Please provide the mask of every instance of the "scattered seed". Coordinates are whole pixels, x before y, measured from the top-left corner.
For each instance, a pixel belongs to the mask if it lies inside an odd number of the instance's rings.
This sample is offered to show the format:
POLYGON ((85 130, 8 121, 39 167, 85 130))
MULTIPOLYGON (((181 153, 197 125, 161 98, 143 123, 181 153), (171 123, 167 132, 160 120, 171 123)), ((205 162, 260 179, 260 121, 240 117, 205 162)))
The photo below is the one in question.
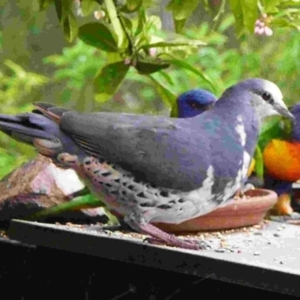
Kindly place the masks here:
POLYGON ((235 252, 235 250, 231 248, 227 248, 227 251, 230 252, 235 252))
POLYGON ((226 249, 222 248, 217 248, 219 249, 215 249, 214 251, 220 253, 225 253, 226 251, 226 249))
POLYGON ((254 256, 258 256, 262 253, 258 251, 256 252, 254 252, 254 256))
POLYGON ((282 236, 278 233, 274 233, 274 237, 279 237, 282 236))

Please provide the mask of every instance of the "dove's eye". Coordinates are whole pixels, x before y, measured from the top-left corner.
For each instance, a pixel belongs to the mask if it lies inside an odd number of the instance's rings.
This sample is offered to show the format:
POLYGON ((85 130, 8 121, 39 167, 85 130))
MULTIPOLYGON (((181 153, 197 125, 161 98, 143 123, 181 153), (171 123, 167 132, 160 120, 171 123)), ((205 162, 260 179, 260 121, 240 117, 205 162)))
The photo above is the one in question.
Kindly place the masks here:
POLYGON ((262 95, 262 98, 266 101, 270 103, 274 102, 274 101, 270 93, 266 92, 265 91, 262 95))
POLYGON ((195 101, 189 101, 189 105, 193 108, 196 109, 200 109, 204 106, 203 105, 195 101))

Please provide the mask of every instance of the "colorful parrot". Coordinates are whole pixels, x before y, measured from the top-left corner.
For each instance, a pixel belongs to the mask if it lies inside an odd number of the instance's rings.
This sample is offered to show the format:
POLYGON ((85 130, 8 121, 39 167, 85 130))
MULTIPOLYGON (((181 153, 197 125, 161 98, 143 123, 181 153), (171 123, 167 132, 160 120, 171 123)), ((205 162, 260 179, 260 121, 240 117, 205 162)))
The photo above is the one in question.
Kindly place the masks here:
POLYGON ((265 137, 261 137, 260 141, 263 151, 263 160, 265 169, 264 174, 264 188, 275 190, 278 195, 278 202, 272 210, 273 214, 282 215, 290 215, 293 213, 293 209, 291 205, 292 185, 295 182, 300 179, 300 102, 289 108, 289 111, 294 115, 295 119, 294 125, 289 122, 285 122, 278 117, 278 121, 273 124, 269 134, 265 137))

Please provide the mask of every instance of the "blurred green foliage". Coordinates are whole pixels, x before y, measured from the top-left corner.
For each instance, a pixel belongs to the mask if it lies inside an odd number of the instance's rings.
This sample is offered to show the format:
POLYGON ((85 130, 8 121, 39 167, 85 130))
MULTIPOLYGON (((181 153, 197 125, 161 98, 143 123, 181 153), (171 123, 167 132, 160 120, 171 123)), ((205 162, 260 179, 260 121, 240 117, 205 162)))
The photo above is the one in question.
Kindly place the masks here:
MULTIPOLYGON (((181 93, 191 88, 200 87, 210 90, 219 96, 225 88, 244 78, 253 77, 263 77, 278 83, 284 93, 286 104, 298 103, 299 85, 299 28, 300 24, 299 13, 300 1, 271 0, 267 1, 203 0, 184 1, 174 0, 157 1, 145 0, 110 1, 36 0, 30 2, 1 0, 0 5, 1 27, 0 46, 1 60, 0 71, 1 81, 0 86, 1 112, 6 113, 26 112, 31 108, 34 101, 47 101, 82 111, 93 111, 98 110, 156 114, 169 114, 176 97, 181 93), (272 17, 265 22, 275 31, 273 36, 254 35, 255 20, 265 13, 272 17)), ((1 134, 0 139, 0 176, 7 174, 22 162, 35 154, 34 150, 1 134)))
MULTIPOLYGON (((24 101, 24 98, 29 95, 34 93, 37 88, 47 83, 48 79, 45 76, 24 70, 21 66, 10 60, 5 60, 0 68, 0 93, 1 113, 6 113, 11 114, 17 112, 26 112, 33 108, 32 103, 24 101)), ((0 144, 0 176, 2 177, 15 168, 15 166, 20 164, 28 160, 28 157, 34 157, 35 153, 34 149, 31 147, 17 142, 13 140, 5 135, 1 135, 0 144)))

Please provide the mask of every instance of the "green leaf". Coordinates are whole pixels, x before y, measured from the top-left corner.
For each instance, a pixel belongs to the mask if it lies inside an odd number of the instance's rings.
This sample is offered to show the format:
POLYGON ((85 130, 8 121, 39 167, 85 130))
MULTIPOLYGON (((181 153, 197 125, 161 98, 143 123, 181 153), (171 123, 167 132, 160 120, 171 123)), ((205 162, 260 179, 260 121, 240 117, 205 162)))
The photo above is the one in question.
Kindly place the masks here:
POLYGON ((127 0, 127 3, 126 3, 128 10, 133 11, 137 10, 140 6, 142 2, 142 0, 127 0))
POLYGON ((191 0, 187 1, 177 0, 171 0, 169 4, 167 5, 166 9, 173 12, 173 18, 176 20, 182 20, 186 19, 194 12, 200 1, 201 0, 191 0))
MULTIPOLYGON (((177 95, 176 95, 164 85, 161 81, 156 79, 155 76, 156 75, 148 75, 148 76, 154 85, 156 87, 157 91, 166 105, 166 106, 171 108, 172 110, 177 97, 177 95)), ((160 74, 158 73, 157 73, 158 75, 160 74)))
POLYGON ((235 27, 237 36, 240 36, 243 32, 243 27, 244 23, 243 16, 243 12, 242 8, 241 1, 237 0, 229 0, 230 7, 233 13, 235 20, 235 27))
POLYGON ((273 139, 289 139, 292 129, 292 125, 290 121, 282 116, 275 115, 267 118, 265 120, 261 129, 258 142, 260 149, 263 151, 267 144, 273 139))
POLYGON ((184 59, 192 54, 197 54, 199 50, 199 47, 207 44, 199 40, 185 39, 181 39, 183 38, 168 41, 168 40, 163 41, 159 38, 155 39, 155 36, 152 36, 152 42, 140 40, 139 41, 140 46, 138 50, 142 49, 145 51, 151 48, 163 48, 158 52, 157 56, 163 59, 166 58, 166 60, 170 56, 175 59, 184 59))
POLYGON ((176 33, 180 33, 183 29, 186 23, 187 19, 182 19, 180 20, 174 20, 175 27, 175 31, 176 33))
POLYGON ((55 8, 57 13, 58 18, 61 24, 62 24, 63 20, 67 17, 69 13, 72 13, 73 0, 54 0, 55 4, 55 8))
POLYGON ((194 12, 201 0, 191 0, 187 1, 177 0, 171 0, 169 4, 167 5, 166 9, 172 12, 175 26, 175 30, 177 33, 181 32, 188 18, 194 12))
POLYGON ((174 82, 171 76, 167 73, 163 71, 160 71, 159 73, 163 78, 164 76, 164 78, 170 85, 174 85, 174 82))
POLYGON ((262 0, 261 2, 265 13, 271 13, 271 12, 273 13, 278 11, 278 8, 275 8, 283 1, 279 0, 262 0))
POLYGON ((135 67, 141 75, 142 74, 150 74, 161 70, 169 67, 171 65, 165 62, 161 62, 156 59, 144 58, 139 58, 137 62, 135 67))
POLYGON ((49 5, 54 3, 54 0, 39 0, 39 10, 42 11, 46 9, 49 5))
POLYGON ((92 195, 91 194, 86 196, 76 198, 71 201, 70 201, 56 205, 53 206, 42 210, 30 216, 28 219, 36 219, 53 215, 57 215, 66 212, 70 211, 74 211, 89 208, 93 208, 103 206, 103 203, 92 195))
POLYGON ((144 9, 140 9, 138 12, 138 25, 135 33, 135 37, 139 35, 140 34, 142 34, 144 26, 145 26, 146 22, 146 13, 144 9))
POLYGON ((63 20, 63 26, 64 34, 66 38, 69 42, 72 42, 77 36, 78 31, 77 22, 75 17, 73 13, 69 13, 63 20))
POLYGON ((109 27, 103 23, 95 22, 91 22, 93 23, 88 23, 80 27, 79 30, 78 35, 81 40, 87 44, 107 52, 118 52, 118 48, 117 44, 109 27))
POLYGON ((61 0, 56 0, 54 1, 55 3, 55 7, 58 19, 59 19, 59 22, 61 22, 62 16, 62 10, 63 12, 61 0))
POLYGON ((152 7, 153 7, 153 5, 157 3, 157 0, 153 1, 154 0, 142 0, 142 6, 146 9, 152 7))
POLYGON ((281 0, 280 3, 280 8, 285 8, 296 7, 300 7, 300 1, 295 0, 289 1, 283 1, 281 0))
POLYGON ((111 24, 113 31, 117 38, 117 44, 118 48, 126 48, 128 45, 128 41, 125 34, 118 16, 118 14, 115 6, 113 0, 104 0, 104 1, 107 11, 111 24))
POLYGON ((147 17, 146 26, 146 31, 150 32, 148 33, 155 32, 156 32, 162 28, 162 23, 160 17, 156 16, 149 16, 147 17))
POLYGON ((55 7, 59 21, 63 28, 64 34, 66 38, 69 42, 73 41, 77 35, 78 30, 76 18, 75 17, 72 10, 73 2, 73 0, 54 0, 55 4, 55 7))
POLYGON ((127 0, 126 5, 124 5, 121 9, 121 11, 127 13, 131 13, 135 12, 141 7, 143 0, 127 0))
POLYGON ((185 41, 172 41, 168 42, 168 41, 159 42, 141 46, 140 48, 145 49, 147 49, 157 47, 170 47, 189 46, 198 46, 207 45, 207 43, 197 40, 190 40, 185 41))
POLYGON ((96 11, 99 6, 96 1, 90 0, 81 0, 81 10, 84 16, 88 16, 89 15, 95 11, 96 11))
POLYGON ((240 1, 242 5, 243 15, 244 22, 244 26, 248 29, 248 31, 252 33, 254 31, 255 23, 255 22, 258 18, 258 8, 257 4, 258 0, 249 0, 245 1, 240 1))
POLYGON ((167 62, 176 66, 180 68, 184 68, 194 73, 200 77, 212 87, 213 92, 216 92, 215 86, 213 85, 212 81, 203 71, 199 69, 199 66, 197 69, 188 63, 182 60, 172 59, 164 60, 167 62))
POLYGON ((238 36, 242 35, 245 29, 246 29, 250 32, 254 31, 255 22, 258 17, 258 8, 257 4, 258 0, 249 0, 245 1, 235 0, 231 0, 229 1, 231 9, 235 18, 236 24, 236 31, 238 36))
POLYGON ((130 32, 132 32, 133 24, 131 18, 126 17, 124 14, 121 14, 120 17, 123 23, 125 28, 130 32))
POLYGON ((170 117, 174 118, 178 118, 178 106, 175 102, 174 105, 173 105, 171 110, 170 117))
POLYGON ((102 68, 95 77, 94 82, 95 89, 97 93, 96 100, 101 102, 106 101, 114 95, 121 83, 125 77, 129 69, 129 65, 125 65, 123 61, 119 61, 107 65, 102 68))
POLYGON ((287 27, 294 28, 299 31, 300 31, 300 24, 297 24, 281 17, 282 18, 277 18, 272 21, 272 27, 286 28, 287 27))

